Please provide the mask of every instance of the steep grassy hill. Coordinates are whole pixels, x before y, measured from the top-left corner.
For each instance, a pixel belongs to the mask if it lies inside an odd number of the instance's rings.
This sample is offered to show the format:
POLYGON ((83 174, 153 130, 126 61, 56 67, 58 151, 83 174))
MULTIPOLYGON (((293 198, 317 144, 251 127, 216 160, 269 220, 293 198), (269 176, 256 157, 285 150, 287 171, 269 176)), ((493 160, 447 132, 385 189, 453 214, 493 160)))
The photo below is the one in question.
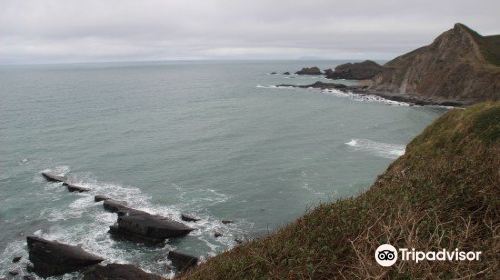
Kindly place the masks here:
POLYGON ((386 63, 384 71, 375 77, 370 88, 375 91, 398 93, 417 96, 438 101, 455 101, 472 104, 482 101, 500 100, 500 36, 482 36, 465 25, 458 23, 453 28, 441 34, 430 44, 398 57, 386 63))
POLYGON ((321 205, 296 221, 265 238, 244 244, 211 259, 179 277, 185 279, 428 279, 493 279, 499 275, 500 247, 500 102, 478 104, 465 110, 454 109, 444 115, 428 127, 408 145, 405 155, 393 162, 368 191, 358 196, 321 205), (382 243, 389 243, 397 247, 406 247, 424 251, 444 248, 479 251, 483 252, 480 261, 425 262, 417 263, 399 261, 390 268, 381 267, 374 260, 375 249, 382 243))

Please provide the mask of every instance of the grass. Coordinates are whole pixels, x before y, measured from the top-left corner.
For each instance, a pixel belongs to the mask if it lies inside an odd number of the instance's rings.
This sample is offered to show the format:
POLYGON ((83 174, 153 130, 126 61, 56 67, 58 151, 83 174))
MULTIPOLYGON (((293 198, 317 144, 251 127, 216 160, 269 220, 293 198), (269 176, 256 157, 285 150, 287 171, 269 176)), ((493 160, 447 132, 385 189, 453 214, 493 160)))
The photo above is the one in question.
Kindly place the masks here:
POLYGON ((500 124, 500 102, 475 105, 465 110, 455 109, 445 114, 427 128, 408 145, 405 155, 393 162, 383 174, 379 176, 368 191, 358 196, 320 205, 289 225, 264 238, 246 243, 210 259, 205 263, 179 276, 182 279, 493 279, 499 275, 500 239, 500 198, 500 146, 499 142, 500 124), (383 243, 425 251, 443 248, 479 251, 483 251, 481 261, 422 262, 418 263, 399 261, 390 268, 381 267, 374 260, 374 250, 383 243))

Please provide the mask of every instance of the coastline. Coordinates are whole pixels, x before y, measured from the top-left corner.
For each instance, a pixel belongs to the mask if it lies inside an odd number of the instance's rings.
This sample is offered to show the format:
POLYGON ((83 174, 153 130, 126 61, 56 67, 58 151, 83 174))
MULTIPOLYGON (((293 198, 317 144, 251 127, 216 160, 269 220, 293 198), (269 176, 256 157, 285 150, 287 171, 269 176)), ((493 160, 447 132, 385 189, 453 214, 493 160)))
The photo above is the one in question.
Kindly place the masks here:
POLYGON ((303 85, 289 84, 279 84, 275 86, 278 88, 282 87, 305 88, 303 89, 311 88, 325 90, 338 90, 345 93, 350 93, 365 96, 371 95, 380 97, 388 100, 407 103, 411 105, 427 106, 426 105, 454 107, 465 107, 473 103, 459 100, 449 100, 443 99, 439 100, 415 95, 385 92, 370 90, 367 85, 352 86, 336 83, 327 83, 318 81, 312 84, 303 85))

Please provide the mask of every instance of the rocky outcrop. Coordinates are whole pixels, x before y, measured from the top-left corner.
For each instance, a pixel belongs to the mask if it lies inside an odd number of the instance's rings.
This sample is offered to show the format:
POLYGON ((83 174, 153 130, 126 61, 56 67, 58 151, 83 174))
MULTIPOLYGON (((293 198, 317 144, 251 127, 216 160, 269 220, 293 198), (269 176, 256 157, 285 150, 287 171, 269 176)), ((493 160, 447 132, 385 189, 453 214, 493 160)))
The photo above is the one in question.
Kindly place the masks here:
POLYGON ((119 201, 111 199, 105 199, 103 205, 104 209, 108 211, 113 213, 124 214, 129 211, 133 210, 135 210, 127 206, 127 203, 123 201, 119 201))
POLYGON ((385 64, 383 72, 374 77, 370 90, 374 91, 395 93, 444 102, 449 101, 456 101, 468 104, 488 100, 500 100, 500 36, 482 36, 462 24, 456 24, 453 29, 446 31, 435 39, 432 44, 415 50, 394 59, 385 64))
POLYGON ((90 189, 85 187, 80 186, 72 183, 66 182, 64 182, 63 185, 66 186, 69 192, 86 192, 90 191, 90 189))
POLYGON ((66 180, 67 179, 63 176, 60 176, 50 172, 46 171, 45 171, 41 173, 44 178, 48 181, 53 182, 65 182, 66 180))
POLYGON ((118 217, 117 223, 110 227, 109 232, 116 237, 126 239, 131 241, 152 244, 156 244, 164 242, 168 238, 172 238, 184 236, 190 233, 194 229, 168 218, 157 215, 153 215, 146 212, 132 209, 132 211, 127 211, 122 215, 118 217))
POLYGON ((109 264, 105 266, 97 265, 85 271, 83 280, 147 280, 163 280, 166 279, 156 274, 148 273, 137 267, 133 265, 127 264, 109 264))
POLYGON ((370 79, 383 71, 384 67, 371 60, 367 60, 362 62, 356 63, 348 63, 337 66, 334 71, 330 69, 325 70, 325 74, 326 78, 331 79, 340 79, 361 80, 370 79))
POLYGON ((30 269, 38 275, 42 277, 47 277, 59 275, 80 270, 85 267, 97 264, 103 261, 103 259, 95 255, 89 253, 77 246, 73 246, 53 241, 46 240, 35 236, 27 236, 27 242, 29 254, 29 259, 33 265, 30 269))
POLYGON ((186 214, 181 214, 181 218, 183 221, 192 222, 196 222, 200 220, 201 219, 193 216, 194 215, 186 214))
POLYGON ((196 266, 198 262, 198 258, 190 255, 175 251, 171 251, 168 253, 168 257, 172 262, 173 266, 179 271, 184 271, 192 267, 196 266))
POLYGON ((94 201, 97 202, 99 202, 107 200, 111 199, 110 198, 104 195, 97 195, 94 197, 94 201))
POLYGON ((318 81, 312 84, 304 85, 280 84, 276 86, 279 87, 290 87, 305 88, 309 88, 328 89, 346 89, 349 87, 343 84, 333 83, 326 83, 318 81))
POLYGON ((295 73, 295 74, 302 75, 321 75, 322 73, 320 69, 318 67, 314 66, 315 67, 305 67, 295 73))

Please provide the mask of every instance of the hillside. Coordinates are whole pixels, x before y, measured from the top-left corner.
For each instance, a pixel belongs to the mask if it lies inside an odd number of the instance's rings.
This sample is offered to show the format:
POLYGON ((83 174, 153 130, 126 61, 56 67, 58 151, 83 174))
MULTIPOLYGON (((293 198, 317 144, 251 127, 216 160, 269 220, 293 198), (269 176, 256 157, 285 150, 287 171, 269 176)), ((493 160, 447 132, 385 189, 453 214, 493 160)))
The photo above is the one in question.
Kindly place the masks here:
POLYGON ((456 24, 453 29, 446 31, 435 39, 432 44, 415 50, 394 59, 385 64, 385 70, 374 78, 370 90, 377 91, 407 94, 435 100, 457 101, 472 103, 489 100, 500 100, 500 36, 483 36, 462 24, 456 24))
POLYGON ((409 143, 405 154, 390 165, 386 171, 378 177, 370 189, 359 196, 320 205, 296 221, 265 238, 244 244, 213 258, 190 272, 179 277, 183 279, 306 279, 411 279, 418 278, 447 279, 464 277, 460 279, 492 279, 499 274, 500 230, 500 171, 500 102, 479 104, 464 110, 454 109, 442 116, 409 143), (480 261, 426 261, 418 263, 398 260, 392 267, 386 268, 378 265, 374 259, 375 248, 384 243, 389 243, 398 248, 406 247, 424 251, 445 248, 449 250, 483 251, 480 261))

